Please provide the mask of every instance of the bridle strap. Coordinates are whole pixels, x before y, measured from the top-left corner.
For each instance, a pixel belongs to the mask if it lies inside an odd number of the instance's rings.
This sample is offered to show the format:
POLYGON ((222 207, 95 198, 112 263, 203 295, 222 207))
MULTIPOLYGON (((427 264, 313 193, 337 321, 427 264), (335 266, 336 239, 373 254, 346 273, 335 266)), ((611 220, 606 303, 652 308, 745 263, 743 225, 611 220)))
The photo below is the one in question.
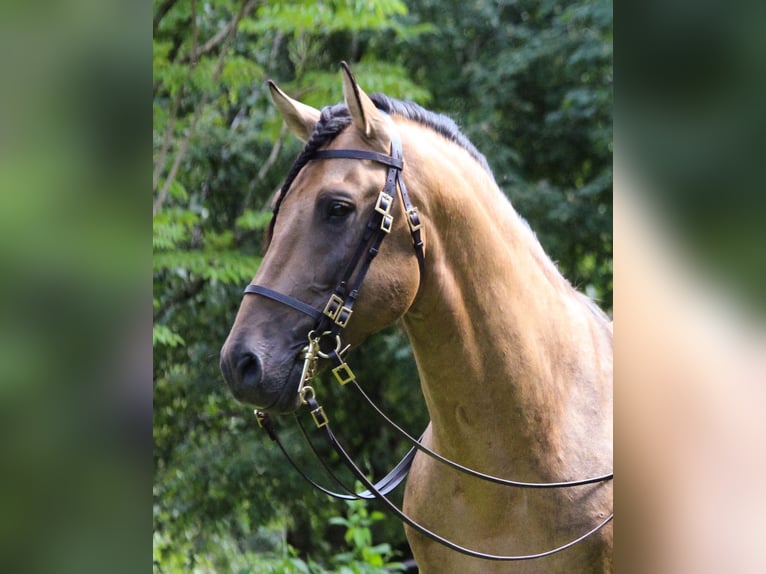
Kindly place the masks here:
MULTIPOLYGON (((459 545, 439 535, 417 522, 402 511, 386 495, 378 486, 383 480, 377 484, 373 484, 362 470, 358 467, 331 430, 330 425, 316 399, 312 396, 307 398, 306 403, 311 411, 315 421, 332 448, 360 482, 367 488, 367 492, 372 493, 374 497, 386 506, 388 510, 409 526, 421 534, 450 549, 469 556, 482 559, 496 561, 522 561, 542 558, 566 550, 593 535, 613 519, 614 513, 610 513, 604 520, 581 536, 553 549, 539 553, 523 555, 498 555, 480 552, 459 545)), ((268 434, 276 436, 272 426, 268 434)), ((262 414, 266 421, 270 421, 267 415, 262 414)))
POLYGON ((380 195, 387 196, 389 203, 385 209, 380 209, 377 204, 371 215, 364 232, 362 239, 330 297, 334 305, 334 314, 329 314, 327 306, 323 312, 304 302, 261 285, 248 285, 243 293, 256 294, 277 301, 314 318, 316 322, 315 329, 320 332, 330 331, 334 334, 338 334, 350 317, 360 289, 373 260, 377 255, 383 241, 390 231, 393 224, 393 218, 390 212, 395 206, 394 198, 398 195, 401 199, 409 227, 418 264, 420 281, 422 285, 425 269, 424 247, 418 210, 412 204, 401 174, 403 167, 403 155, 401 142, 395 129, 391 129, 391 155, 367 150, 341 149, 315 151, 310 160, 341 159, 369 160, 387 166, 388 170, 384 187, 380 195))
MULTIPOLYGON (((375 403, 364 391, 356 378, 348 381, 377 414, 390 426, 410 443, 412 447, 422 452, 437 461, 458 471, 481 480, 505 486, 533 489, 553 489, 574 487, 610 481, 614 478, 613 472, 588 478, 566 481, 540 483, 534 482, 525 482, 503 478, 487 474, 462 465, 442 455, 423 445, 420 439, 416 439, 406 431, 381 410, 375 403)), ((338 367, 346 364, 337 352, 331 352, 327 356, 333 366, 338 367)))
POLYGON ((256 294, 273 300, 288 306, 305 314, 310 316, 318 321, 322 316, 321 312, 313 307, 295 298, 278 292, 260 285, 249 284, 244 291, 245 294, 256 294))
MULTIPOLYGON (((350 498, 374 500, 376 496, 368 490, 357 492, 343 484, 318 451, 309 437, 307 432, 297 413, 294 413, 294 417, 303 436, 317 459, 323 467, 327 475, 339 486, 352 497, 346 498, 346 496, 320 487, 321 490, 332 497, 346 499, 350 498)), ((375 483, 376 488, 385 494, 389 493, 396 489, 406 478, 417 451, 413 446, 408 451, 389 473, 375 483)), ((303 473, 298 469, 299 473, 303 473)), ((316 484, 312 481, 309 482, 316 484)))
MULTIPOLYGON (((361 492, 355 492, 340 481, 316 450, 309 438, 299 418, 295 416, 297 422, 300 429, 315 455, 331 478, 345 493, 335 492, 321 485, 306 474, 293 459, 280 439, 269 416, 264 416, 258 419, 260 424, 266 431, 272 441, 276 443, 288 462, 299 475, 316 489, 333 498, 344 500, 376 500, 376 495, 368 489, 361 492)), ((396 489, 406 478, 417 450, 413 447, 409 450, 395 467, 385 476, 374 484, 375 490, 385 495, 396 489)))
POLYGON ((348 159, 371 160, 399 170, 403 170, 403 162, 401 156, 397 157, 381 153, 365 150, 341 149, 335 150, 321 150, 314 152, 311 159, 348 159))
MULTIPOLYGON (((337 159, 341 158, 368 159, 389 166, 382 194, 386 194, 392 199, 386 215, 376 208, 372 213, 361 242, 332 295, 342 302, 342 312, 350 316, 364 280, 374 259, 378 254, 382 243, 389 231, 384 230, 384 218, 391 218, 390 211, 395 206, 396 185, 403 165, 401 144, 394 132, 391 143, 391 156, 363 150, 322 150, 314 156, 318 159, 337 159)), ((330 331, 337 334, 345 323, 340 325, 336 322, 329 326, 330 331)), ((316 330, 323 332, 325 325, 319 325, 316 330)))
POLYGON ((460 464, 438 453, 423 445, 420 440, 416 439, 384 413, 364 391, 356 380, 350 383, 380 417, 403 437, 416 449, 436 460, 458 471, 482 480, 506 486, 534 489, 547 489, 572 487, 603 482, 613 479, 613 473, 606 474, 585 479, 546 483, 539 483, 525 482, 502 478, 480 472, 460 464))
MULTIPOLYGON (((383 191, 392 198, 397 194, 401 199, 409 227, 418 264, 420 281, 422 285, 425 269, 424 243, 422 239, 421 224, 417 208, 413 206, 402 177, 403 163, 403 154, 401 142, 395 129, 391 129, 391 154, 387 155, 365 150, 342 149, 336 150, 321 150, 315 153, 312 159, 365 159, 377 162, 389 167, 383 191)), ((344 312, 351 312, 366 274, 382 243, 388 232, 382 230, 381 224, 386 216, 375 210, 372 215, 361 243, 332 295, 343 301, 344 312), (367 246, 367 255, 360 266, 359 262, 367 246), (351 277, 356 270, 356 280, 351 284, 351 277)), ((339 330, 337 325, 331 325, 330 329, 337 334, 339 330)), ((324 323, 317 330, 324 331, 324 323)))
POLYGON ((398 171, 396 178, 400 195, 405 211, 412 238, 420 273, 421 285, 425 271, 425 261, 424 242, 422 238, 421 226, 422 226, 418 211, 412 204, 403 179, 398 171))

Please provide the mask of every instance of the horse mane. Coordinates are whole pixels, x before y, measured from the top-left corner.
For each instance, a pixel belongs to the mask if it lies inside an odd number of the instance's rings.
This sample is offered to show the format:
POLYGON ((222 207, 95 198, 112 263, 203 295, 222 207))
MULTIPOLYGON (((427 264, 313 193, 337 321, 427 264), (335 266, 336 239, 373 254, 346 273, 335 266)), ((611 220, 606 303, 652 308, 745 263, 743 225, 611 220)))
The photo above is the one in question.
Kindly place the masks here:
POLYGON ((450 117, 427 110, 412 102, 397 100, 381 94, 372 94, 371 97, 377 108, 386 113, 414 121, 434 131, 463 148, 479 163, 488 174, 492 177, 492 172, 486 159, 460 130, 457 124, 450 117))

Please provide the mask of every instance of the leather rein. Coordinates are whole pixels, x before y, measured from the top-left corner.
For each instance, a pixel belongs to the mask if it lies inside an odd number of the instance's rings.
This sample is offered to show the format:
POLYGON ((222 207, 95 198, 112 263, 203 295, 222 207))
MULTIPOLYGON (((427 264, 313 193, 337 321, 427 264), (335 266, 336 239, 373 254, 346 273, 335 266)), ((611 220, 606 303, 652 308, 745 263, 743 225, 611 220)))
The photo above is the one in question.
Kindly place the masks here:
POLYGON ((377 499, 391 512, 410 527, 427 537, 453 550, 476 558, 498 561, 517 561, 541 558, 567 549, 591 536, 613 519, 613 512, 592 529, 575 539, 551 550, 529 555, 494 555, 466 548, 440 536, 406 515, 386 496, 405 479, 418 450, 446 465, 481 480, 517 488, 559 488, 579 486, 613 480, 613 473, 581 480, 550 483, 534 483, 514 481, 485 474, 459 464, 431 450, 405 431, 377 407, 356 381, 356 377, 343 358, 349 347, 343 344, 341 331, 347 325, 364 279, 383 241, 393 227, 393 211, 397 194, 404 208, 418 263, 422 283, 425 261, 420 219, 417 208, 412 205, 401 175, 403 164, 401 143, 394 131, 390 155, 370 151, 346 149, 315 151, 310 160, 341 159, 369 160, 388 167, 385 186, 379 194, 359 245, 322 311, 300 300, 260 285, 248 285, 244 292, 277 301, 313 318, 316 326, 308 334, 308 345, 301 351, 304 362, 298 392, 302 403, 308 406, 314 423, 331 447, 366 490, 357 492, 343 484, 316 450, 296 413, 295 417, 306 440, 329 476, 344 492, 335 492, 324 487, 304 473, 289 454, 278 436, 272 420, 267 413, 256 410, 255 415, 258 423, 277 445, 293 468, 311 485, 327 495, 344 500, 363 499, 377 499), (380 417, 413 445, 393 470, 376 483, 372 483, 356 464, 331 429, 328 418, 316 399, 314 388, 309 385, 316 373, 319 359, 329 360, 333 366, 332 373, 341 385, 351 384, 380 417))

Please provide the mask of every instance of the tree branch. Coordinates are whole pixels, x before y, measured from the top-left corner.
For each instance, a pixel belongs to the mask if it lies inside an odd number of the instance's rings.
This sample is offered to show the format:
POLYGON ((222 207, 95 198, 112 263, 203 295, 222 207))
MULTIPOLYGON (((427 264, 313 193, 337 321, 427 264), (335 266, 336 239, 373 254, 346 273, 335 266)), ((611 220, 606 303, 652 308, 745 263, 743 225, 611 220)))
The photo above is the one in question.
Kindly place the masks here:
MULTIPOLYGON (((224 41, 231 30, 232 26, 236 26, 238 22, 232 21, 198 48, 196 48, 196 42, 189 55, 184 56, 179 60, 182 62, 195 62, 202 56, 214 50, 220 43, 224 41)), ((259 3, 259 0, 251 0, 245 5, 242 17, 247 16, 252 9, 259 3)))
POLYGON ((152 321, 156 324, 162 319, 173 306, 192 298, 202 290, 206 284, 206 280, 200 277, 196 279, 192 282, 185 285, 184 288, 174 294, 163 302, 155 314, 152 321))
POLYGON ((177 2, 179 0, 165 0, 159 7, 153 19, 153 35, 156 35, 159 25, 161 21, 170 10, 177 2))
MULTIPOLYGON (((203 110, 210 98, 210 92, 205 92, 196 109, 188 130, 177 152, 170 170, 164 184, 155 199, 153 206, 153 218, 157 215, 168 196, 170 188, 176 176, 182 161, 187 152, 190 141, 194 133, 203 110)), ((216 84, 223 70, 224 61, 227 53, 228 46, 235 36, 237 25, 245 13, 246 8, 254 3, 253 0, 249 2, 244 0, 239 11, 232 21, 228 28, 229 33, 220 52, 217 64, 212 77, 212 84, 216 84)))
POLYGON ((153 191, 157 191, 159 180, 163 171, 171 143, 174 125, 176 120, 178 110, 183 92, 183 87, 180 88, 173 102, 163 138, 163 144, 156 162, 155 161, 153 176, 153 191))
POLYGON ((245 208, 251 203, 253 193, 257 184, 261 183, 264 179, 277 160, 287 132, 287 127, 284 122, 278 136, 267 159, 259 170, 257 176, 250 184, 246 195, 243 201, 240 213, 244 213, 245 208))
MULTIPOLYGON (((197 48, 199 32, 199 28, 197 22, 196 6, 197 6, 196 0, 191 0, 191 10, 192 28, 191 49, 191 53, 194 54, 197 48)), ((190 71, 194 68, 198 60, 195 56, 190 59, 190 71)))

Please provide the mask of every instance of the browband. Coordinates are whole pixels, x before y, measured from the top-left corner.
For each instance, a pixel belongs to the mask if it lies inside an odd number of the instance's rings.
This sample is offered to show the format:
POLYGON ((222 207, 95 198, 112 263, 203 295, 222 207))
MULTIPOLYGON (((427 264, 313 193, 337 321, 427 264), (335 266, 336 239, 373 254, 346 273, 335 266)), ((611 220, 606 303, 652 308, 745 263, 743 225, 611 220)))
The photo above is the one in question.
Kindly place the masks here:
POLYGON ((335 150, 320 150, 315 152, 310 159, 350 159, 371 160, 400 170, 403 169, 403 162, 401 158, 393 157, 391 155, 365 150, 339 149, 335 150))

